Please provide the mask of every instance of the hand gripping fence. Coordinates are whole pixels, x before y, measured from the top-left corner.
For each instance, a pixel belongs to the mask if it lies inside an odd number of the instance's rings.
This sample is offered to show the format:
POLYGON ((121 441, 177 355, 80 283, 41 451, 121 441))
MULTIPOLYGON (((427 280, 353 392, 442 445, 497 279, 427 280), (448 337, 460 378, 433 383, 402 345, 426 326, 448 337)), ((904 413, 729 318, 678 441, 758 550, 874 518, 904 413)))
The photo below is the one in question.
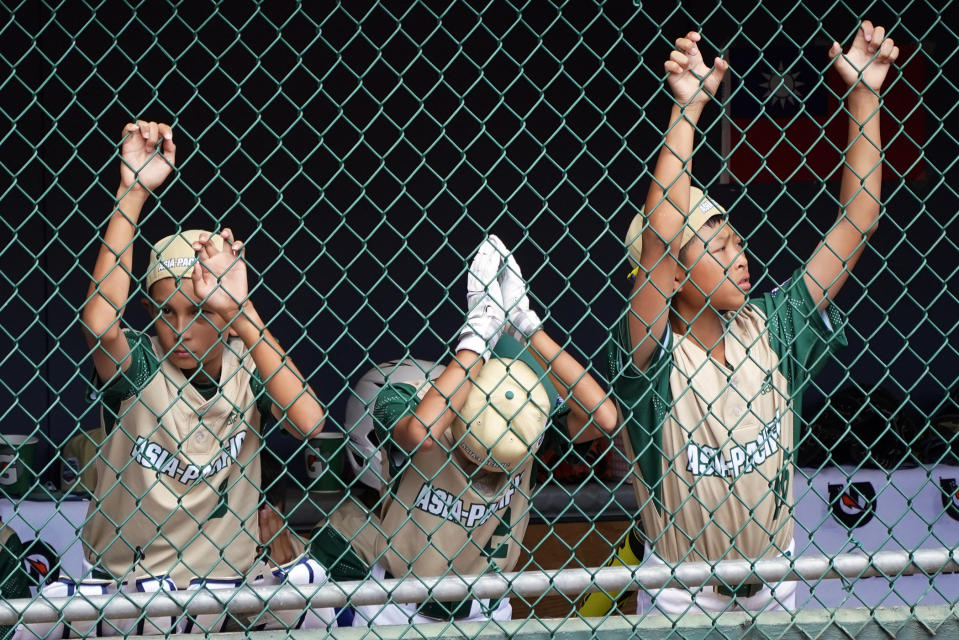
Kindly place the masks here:
MULTIPOLYGON (((857 4, 814 0, 797 7, 596 2, 131 3, 26 1, 12 4, 0 38, 2 113, 0 295, 0 638, 317 630, 337 636, 391 637, 410 624, 424 637, 510 635, 564 632, 576 638, 750 633, 802 638, 838 628, 849 637, 948 635, 959 596, 959 380, 955 364, 957 164, 954 1, 857 4), (627 255, 648 219, 634 215, 677 197, 656 163, 683 153, 677 138, 692 123, 691 182, 726 212, 748 262, 750 305, 723 320, 724 365, 695 359, 677 383, 684 346, 675 321, 658 333, 655 363, 637 370, 639 328, 669 315, 646 318, 632 288, 645 274, 627 255), (701 116, 675 103, 663 64, 689 31, 697 31, 705 65, 719 55, 730 67, 701 116), (851 89, 827 53, 836 40, 849 61, 862 19, 881 26, 900 49, 878 90, 863 69, 851 89), (822 310, 802 271, 813 255, 831 255, 841 267, 820 288, 843 286, 822 310), (858 263, 822 241, 851 222, 867 201, 878 220, 854 231, 858 263), (188 230, 224 231, 242 245, 198 251, 188 230), (182 273, 198 256, 208 280, 182 273), (743 317, 758 318, 754 334, 734 329, 743 317)), ((703 284, 694 265, 681 293, 719 301, 723 289, 703 284)))

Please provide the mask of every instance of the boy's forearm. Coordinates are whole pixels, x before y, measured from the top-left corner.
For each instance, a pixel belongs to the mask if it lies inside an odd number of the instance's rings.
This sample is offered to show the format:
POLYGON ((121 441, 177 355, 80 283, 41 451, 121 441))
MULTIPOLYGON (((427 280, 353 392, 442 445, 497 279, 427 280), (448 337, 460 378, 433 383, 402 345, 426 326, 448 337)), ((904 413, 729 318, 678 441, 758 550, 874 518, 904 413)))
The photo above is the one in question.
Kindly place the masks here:
POLYGON ((688 209, 689 192, 693 150, 697 123, 703 107, 696 105, 691 105, 683 108, 675 104, 671 110, 668 128, 664 137, 664 143, 658 157, 646 202, 646 210, 651 228, 655 231, 661 243, 670 244, 677 238, 684 222, 684 211, 688 209))
POLYGON ((571 410, 580 417, 585 429, 577 429, 571 433, 575 442, 589 441, 601 436, 603 431, 610 432, 615 428, 615 409, 604 390, 586 370, 584 366, 550 337, 544 330, 540 329, 530 337, 531 353, 549 373, 553 386, 558 389, 563 388, 571 398, 567 403, 571 410))
POLYGON ((128 300, 132 267, 132 245, 141 212, 148 196, 147 192, 127 190, 121 187, 117 194, 117 201, 107 226, 94 268, 83 315, 87 330, 98 337, 115 326, 121 310, 128 300))
POLYGON ((467 378, 471 372, 476 376, 483 362, 481 355, 466 349, 458 351, 439 377, 432 384, 413 414, 404 419, 398 426, 397 441, 406 451, 412 451, 419 447, 424 450, 429 450, 434 446, 435 442, 449 427, 458 412, 462 409, 472 385, 467 378))
POLYGON ((540 329, 530 337, 531 353, 547 372, 556 388, 563 388, 569 393, 575 395, 575 388, 584 377, 589 378, 581 364, 559 346, 544 330, 540 329))
POLYGON ((234 330, 249 351, 271 399, 285 413, 287 430, 297 437, 307 438, 322 430, 325 414, 312 389, 260 318, 252 303, 247 301, 234 317, 227 319, 230 328, 234 330))
POLYGON ((869 232, 878 215, 882 176, 880 122, 880 102, 878 96, 869 90, 859 89, 852 91, 847 101, 847 108, 849 112, 848 133, 849 148, 846 153, 843 171, 840 198, 845 211, 845 217, 855 224, 862 232, 869 232))

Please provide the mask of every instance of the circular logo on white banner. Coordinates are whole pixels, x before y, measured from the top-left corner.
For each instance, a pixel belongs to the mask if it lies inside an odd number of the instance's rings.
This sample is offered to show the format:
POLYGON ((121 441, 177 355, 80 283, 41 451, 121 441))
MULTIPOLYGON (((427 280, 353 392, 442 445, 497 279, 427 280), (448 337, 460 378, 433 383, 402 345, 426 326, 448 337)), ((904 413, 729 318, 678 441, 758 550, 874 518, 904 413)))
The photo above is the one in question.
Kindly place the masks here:
POLYGON ((959 520, 959 487, 955 478, 943 478, 940 478, 940 486, 942 490, 942 504, 947 514, 954 520, 959 520))
POLYGON ((861 527, 871 521, 875 514, 876 492, 871 482, 854 482, 846 484, 828 484, 829 500, 834 517, 849 529, 861 527))

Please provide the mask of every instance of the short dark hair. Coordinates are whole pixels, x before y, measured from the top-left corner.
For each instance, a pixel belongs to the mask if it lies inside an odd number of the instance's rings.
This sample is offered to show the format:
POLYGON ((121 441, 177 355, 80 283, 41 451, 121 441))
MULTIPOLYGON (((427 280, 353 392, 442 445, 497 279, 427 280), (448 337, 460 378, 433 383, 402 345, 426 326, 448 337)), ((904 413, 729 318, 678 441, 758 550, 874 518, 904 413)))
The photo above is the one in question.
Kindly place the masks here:
MULTIPOLYGON (((701 228, 709 228, 711 229, 717 227, 727 219, 726 215, 721 213, 717 213, 708 218, 703 224, 701 228)), ((698 235, 694 235, 686 244, 682 246, 678 254, 680 262, 685 262, 684 255, 688 248, 696 241, 703 241, 698 235)))

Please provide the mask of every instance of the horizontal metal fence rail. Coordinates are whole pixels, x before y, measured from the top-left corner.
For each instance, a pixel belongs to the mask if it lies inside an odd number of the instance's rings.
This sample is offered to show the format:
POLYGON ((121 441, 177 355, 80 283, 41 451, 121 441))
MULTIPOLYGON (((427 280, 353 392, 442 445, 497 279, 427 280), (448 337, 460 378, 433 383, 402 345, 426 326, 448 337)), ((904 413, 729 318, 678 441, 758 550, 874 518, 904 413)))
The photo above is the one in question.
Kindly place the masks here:
POLYGON ((266 609, 279 610, 384 604, 389 602, 416 603, 432 598, 444 601, 461 601, 468 598, 498 598, 506 595, 533 596, 555 593, 578 596, 584 593, 605 590, 611 592, 637 588, 688 587, 719 584, 774 583, 783 580, 815 581, 838 578, 849 580, 877 576, 894 576, 959 572, 959 550, 942 548, 917 550, 911 553, 885 551, 874 554, 841 554, 834 557, 801 557, 794 560, 780 558, 756 561, 724 561, 713 565, 701 562, 670 566, 612 567, 593 570, 581 569, 525 572, 415 580, 350 581, 320 587, 310 595, 308 590, 291 586, 228 589, 93 596, 82 598, 20 599, 0 603, 0 624, 96 620, 103 616, 125 618, 212 614, 225 611, 234 614, 254 614, 266 609))
MULTIPOLYGON (((744 638, 776 638, 780 640, 847 640, 858 637, 873 639, 893 638, 900 640, 959 637, 959 618, 955 606, 940 605, 913 607, 893 607, 872 611, 864 608, 833 611, 823 610, 804 610, 793 613, 781 612, 765 612, 757 614, 729 612, 718 618, 702 614, 689 614, 677 621, 661 616, 649 616, 639 621, 634 615, 593 620, 576 618, 560 620, 540 619, 500 622, 430 623, 417 626, 415 633, 402 626, 376 628, 374 636, 368 627, 341 628, 326 632, 292 630, 282 636, 291 640, 312 640, 332 638, 336 640, 406 640, 410 638, 456 640, 611 640, 638 638, 645 640, 703 640, 710 638, 737 640, 744 638)), ((228 633, 217 635, 217 640, 246 640, 250 638, 275 638, 269 631, 250 634, 228 633)), ((184 640, 195 640, 206 636, 189 634, 178 636, 184 640)))

